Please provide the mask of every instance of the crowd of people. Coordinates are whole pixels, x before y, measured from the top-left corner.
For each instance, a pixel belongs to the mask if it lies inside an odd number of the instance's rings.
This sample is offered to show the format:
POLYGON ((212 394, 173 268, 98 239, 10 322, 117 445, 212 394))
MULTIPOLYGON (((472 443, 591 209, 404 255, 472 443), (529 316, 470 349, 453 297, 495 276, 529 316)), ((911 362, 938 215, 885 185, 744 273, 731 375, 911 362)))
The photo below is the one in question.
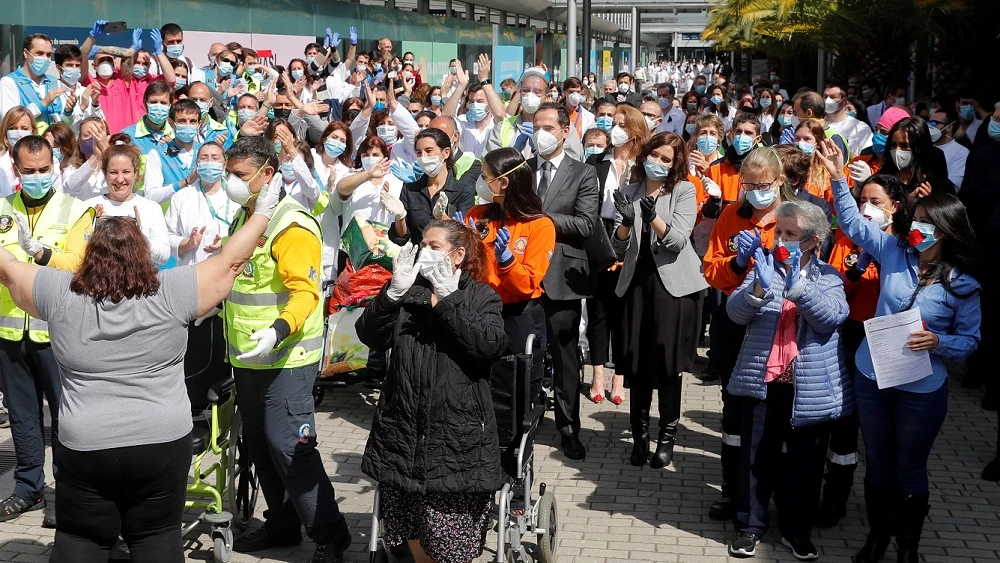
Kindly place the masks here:
MULTIPOLYGON (((537 342, 526 383, 535 402, 549 378, 562 453, 570 460, 584 459, 580 398, 628 405, 633 447, 627 463, 659 469, 672 465, 682 407, 682 373, 692 373, 698 345, 709 337, 708 364, 699 378, 722 383, 722 494, 708 516, 735 523, 729 554, 750 558, 766 530, 772 493, 781 517, 781 541, 801 561, 819 558, 811 528, 833 526, 845 515, 857 465, 860 430, 867 460, 863 494, 870 528, 855 561, 878 562, 895 535, 898 561, 915 563, 928 506, 928 458, 947 411, 948 365, 966 361, 965 385, 988 385, 983 407, 997 408, 982 354, 996 334, 986 322, 996 305, 979 257, 1000 228, 1000 104, 963 90, 917 104, 904 87, 857 74, 818 91, 785 83, 776 71, 738 84, 728 64, 659 60, 599 84, 594 73, 557 82, 542 62, 494 86, 489 55, 479 55, 472 73, 456 58, 440 78, 384 37, 365 52, 353 27, 344 38, 331 30, 284 65, 264 66, 253 49, 235 42, 212 44, 203 68, 184 55, 184 31, 174 23, 148 32, 154 51, 141 49, 144 30, 134 30, 131 49, 101 45, 107 22, 97 21, 83 46, 59 45, 40 33, 23 39, 23 65, 0 80, 0 380, 17 456, 14 493, 0 504, 0 523, 45 507, 43 397, 52 418, 56 502, 43 521, 57 532, 52 561, 103 561, 120 535, 135 561, 183 561, 180 527, 191 449, 191 406, 183 386, 185 354, 221 333, 218 370, 232 370, 243 429, 267 506, 263 526, 236 539, 235 551, 250 552, 302 543, 302 528, 315 542, 314 563, 340 561, 352 538, 317 448, 312 391, 323 357, 326 284, 355 287, 371 280, 354 330, 382 387, 361 469, 379 483, 384 540, 419 561, 468 562, 481 555, 495 491, 515 469, 492 385, 531 334, 537 342), (917 309, 923 325, 906 339, 907 354, 926 356, 932 372, 901 385, 878 373, 864 321, 917 309), (589 389, 580 389, 581 361, 594 367, 589 389), (658 407, 655 445, 650 429, 654 390, 658 407)), ((1000 452, 983 477, 1000 481, 1000 452)))

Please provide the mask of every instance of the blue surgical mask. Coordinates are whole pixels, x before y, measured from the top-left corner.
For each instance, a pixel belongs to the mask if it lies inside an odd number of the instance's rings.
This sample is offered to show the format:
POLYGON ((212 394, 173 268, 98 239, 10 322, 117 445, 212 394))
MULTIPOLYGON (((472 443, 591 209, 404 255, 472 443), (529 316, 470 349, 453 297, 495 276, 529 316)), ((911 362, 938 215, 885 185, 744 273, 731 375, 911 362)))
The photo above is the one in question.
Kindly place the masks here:
POLYGON ((306 59, 307 64, 313 64, 316 58, 315 56, 307 56, 306 59))
POLYGON ((721 96, 716 95, 711 97, 710 100, 713 104, 717 106, 720 105, 723 101, 723 97, 721 96))
POLYGON ((80 69, 76 68, 63 68, 61 74, 63 81, 67 84, 72 85, 76 85, 81 77, 81 73, 80 69))
POLYGON ((872 146, 874 154, 880 156, 884 154, 887 141, 887 136, 880 132, 876 131, 873 136, 872 142, 872 146))
POLYGON ((792 124, 792 116, 784 115, 780 115, 778 119, 779 124, 784 128, 790 127, 792 124))
POLYGON ((182 142, 189 143, 193 141, 198 134, 199 130, 198 125, 188 124, 174 126, 175 137, 182 142))
POLYGON ((279 165, 279 170, 284 180, 295 180, 295 173, 294 168, 291 162, 284 162, 279 165))
POLYGON ((200 114, 203 118, 209 111, 210 107, 210 102, 196 101, 195 103, 197 104, 200 110, 200 114))
POLYGON ((257 115, 257 110, 246 108, 243 109, 239 109, 237 112, 238 119, 240 124, 245 123, 257 115))
POLYGON ((963 121, 972 121, 975 117, 975 111, 973 106, 969 104, 960 105, 959 111, 959 115, 963 121))
POLYGON ((643 165, 646 173, 647 177, 653 180, 658 181, 665 179, 669 175, 671 167, 663 164, 658 161, 647 158, 643 165))
POLYGON ((434 106, 438 106, 440 105, 442 101, 442 97, 440 96, 433 96, 433 94, 430 98, 431 104, 434 106))
POLYGON ((988 136, 995 141, 1000 142, 1000 124, 995 121, 990 119, 988 126, 988 136))
POLYGON ((51 173, 35 173, 37 174, 21 175, 21 188, 27 195, 33 199, 39 199, 45 196, 51 188, 54 183, 54 175, 51 173))
POLYGON ((332 158, 339 158, 346 150, 346 143, 343 142, 336 139, 331 136, 324 142, 324 150, 327 155, 332 158))
POLYGON ((706 156, 715 154, 718 148, 718 139, 710 135, 702 135, 697 140, 697 150, 706 156))
POLYGON ((487 107, 485 103, 474 103, 469 103, 467 114, 467 120, 471 123, 477 123, 485 118, 487 114, 487 107))
POLYGON ((20 139, 24 137, 32 134, 32 132, 24 130, 11 129, 6 132, 6 136, 9 144, 12 150, 14 146, 20 139))
POLYGON ((134 77, 139 79, 144 78, 148 75, 148 68, 143 65, 134 65, 132 71, 134 77))
POLYGON ((913 248, 920 252, 927 250, 938 241, 934 236, 935 226, 932 224, 920 222, 915 220, 911 222, 911 229, 908 237, 908 241, 913 248))
POLYGON ((203 161, 198 163, 196 170, 199 177, 204 184, 212 184, 218 181, 224 173, 224 165, 220 162, 203 161))
POLYGON ((689 124, 685 124, 685 131, 689 136, 694 135, 696 129, 696 125, 693 123, 687 123, 689 124))
POLYGON ((739 156, 748 152, 753 147, 753 139, 747 135, 741 134, 734 137, 733 146, 739 156))
POLYGON ((696 93, 700 95, 704 94, 707 88, 707 85, 696 85, 695 88, 696 93))
POLYGON ((57 147, 53 147, 52 149, 53 159, 56 161, 61 161, 62 157, 61 148, 57 147))
POLYGON ((807 156, 812 156, 815 150, 816 145, 803 140, 799 140, 796 144, 801 151, 807 156))
POLYGON ((361 159, 361 165, 363 170, 367 171, 384 158, 380 156, 363 156, 361 159))
POLYGON ((771 189, 764 190, 753 190, 746 192, 745 197, 747 202, 749 202, 756 210, 764 209, 770 206, 777 198, 777 193, 771 189))
MULTIPOLYGON (((795 254, 800 252, 800 241, 777 241, 775 244, 775 250, 782 248, 788 251, 788 253, 784 260, 780 261, 785 264, 790 264, 795 257, 795 254)), ((777 258, 777 252, 775 257, 777 258)))
POLYGON ((166 55, 172 59, 176 59, 182 56, 184 51, 184 44, 178 44, 176 45, 172 45, 166 46, 166 55))
POLYGON ((282 151, 282 144, 280 140, 274 140, 273 142, 273 146, 276 153, 276 154, 280 154, 282 151))
POLYGON ((598 154, 602 154, 606 149, 601 147, 593 146, 585 148, 585 158, 588 158, 594 155, 598 154))
POLYGON ((597 127, 607 132, 610 132, 614 125, 612 117, 608 116, 602 116, 597 118, 595 123, 597 127))
POLYGON ((295 69, 297 70, 292 70, 290 74, 293 81, 297 81, 303 78, 304 74, 305 73, 301 70, 295 69))
POLYGON ((760 107, 765 109, 771 106, 772 102, 772 98, 760 98, 759 103, 760 107))
POLYGON ((449 67, 449 73, 455 75, 453 74, 457 74, 457 67, 449 67))
POLYGON ((155 103, 151 103, 147 105, 147 116, 154 124, 159 125, 163 124, 169 116, 170 105, 155 103))
POLYGON ((379 111, 384 109, 387 107, 385 103, 381 101, 377 101, 374 105, 374 109, 375 111, 379 111))
POLYGON ((222 61, 217 67, 218 72, 220 76, 224 78, 230 76, 233 71, 233 65, 227 61, 222 61))
POLYGON ((44 75, 48 69, 52 61, 47 57, 33 56, 32 60, 29 66, 33 72, 37 75, 44 75))
POLYGON ((856 118, 856 112, 849 110, 845 114, 852 118, 856 118))
POLYGON ((187 84, 187 78, 177 77, 175 81, 175 87, 176 89, 180 89, 186 86, 187 84))

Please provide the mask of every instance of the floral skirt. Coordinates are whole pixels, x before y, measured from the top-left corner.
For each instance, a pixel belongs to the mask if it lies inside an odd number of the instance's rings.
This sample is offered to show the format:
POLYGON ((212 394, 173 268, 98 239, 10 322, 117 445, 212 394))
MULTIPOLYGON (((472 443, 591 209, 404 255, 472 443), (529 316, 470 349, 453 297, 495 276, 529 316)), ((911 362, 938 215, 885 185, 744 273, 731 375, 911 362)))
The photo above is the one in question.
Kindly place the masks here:
POLYGON ((432 559, 439 563, 467 563, 481 555, 490 521, 489 516, 494 493, 433 493, 421 494, 385 487, 380 489, 380 507, 384 540, 391 547, 400 546, 410 540, 419 540, 424 551, 432 559))

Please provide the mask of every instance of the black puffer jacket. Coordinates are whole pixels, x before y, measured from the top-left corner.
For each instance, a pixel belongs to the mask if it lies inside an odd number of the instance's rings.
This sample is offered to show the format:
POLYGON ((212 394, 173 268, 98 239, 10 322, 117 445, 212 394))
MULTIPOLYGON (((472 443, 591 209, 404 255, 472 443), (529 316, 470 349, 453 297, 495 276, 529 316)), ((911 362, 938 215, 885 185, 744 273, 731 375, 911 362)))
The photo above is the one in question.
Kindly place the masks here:
POLYGON ((356 325, 360 340, 373 349, 391 349, 388 368, 362 463, 362 471, 381 484, 411 492, 485 493, 496 491, 502 478, 496 421, 491 395, 490 366, 502 354, 506 344, 500 297, 492 288, 463 273, 458 290, 431 307, 431 289, 422 276, 398 302, 391 302, 384 289, 368 306, 356 325))

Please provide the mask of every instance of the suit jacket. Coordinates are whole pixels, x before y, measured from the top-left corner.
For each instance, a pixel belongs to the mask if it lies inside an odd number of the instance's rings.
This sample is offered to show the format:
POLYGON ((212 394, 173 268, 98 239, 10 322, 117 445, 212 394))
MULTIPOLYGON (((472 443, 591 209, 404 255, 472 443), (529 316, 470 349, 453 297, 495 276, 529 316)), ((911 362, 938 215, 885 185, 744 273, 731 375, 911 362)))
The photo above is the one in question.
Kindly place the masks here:
MULTIPOLYGON (((598 211, 598 182, 593 167, 568 157, 563 159, 559 166, 553 174, 551 182, 543 200, 543 210, 554 222, 556 234, 556 244, 550 264, 542 284, 547 296, 554 300, 571 300, 590 297, 592 293, 590 278, 590 265, 584 244, 592 234, 598 211)), ((537 156, 528 161, 534 177, 539 165, 537 156)))
MULTIPOLYGON (((645 183, 641 182, 624 187, 621 192, 632 201, 635 212, 636 223, 631 230, 629 238, 626 242, 612 236, 612 244, 623 263, 616 287, 616 294, 620 297, 624 295, 631 284, 639 254, 639 244, 646 244, 650 246, 660 279, 668 293, 676 298, 698 292, 708 287, 701 269, 701 262, 691 242, 690 238, 697 214, 696 194, 694 184, 680 180, 670 192, 661 195, 657 198, 655 208, 657 215, 671 227, 661 241, 650 228, 649 237, 640 242, 639 238, 642 228, 639 200, 645 196, 645 183)), ((621 221, 620 215, 616 220, 616 230, 621 221)))
POLYGON ((623 102, 637 108, 642 104, 642 95, 636 92, 629 92, 623 95, 617 92, 609 94, 605 94, 604 99, 614 104, 623 103, 623 102))

